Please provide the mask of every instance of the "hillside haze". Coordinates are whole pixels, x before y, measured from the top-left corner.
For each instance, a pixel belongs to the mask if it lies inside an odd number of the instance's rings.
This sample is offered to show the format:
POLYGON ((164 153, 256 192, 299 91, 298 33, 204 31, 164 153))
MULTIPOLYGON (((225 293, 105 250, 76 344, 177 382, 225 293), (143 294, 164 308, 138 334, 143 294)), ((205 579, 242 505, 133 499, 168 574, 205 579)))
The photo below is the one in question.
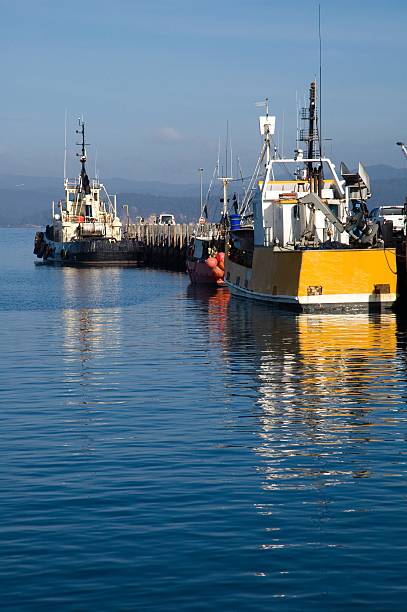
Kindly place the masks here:
MULTIPOLYGON (((118 211, 123 218, 123 204, 128 204, 131 218, 139 215, 144 217, 162 212, 172 212, 179 221, 195 221, 199 215, 199 203, 200 197, 198 184, 180 184, 146 181, 137 181, 120 178, 111 178, 103 182, 110 194, 117 193, 118 211)), ((64 198, 63 180, 55 177, 35 177, 19 175, 2 175, 0 179, 0 226, 42 226, 50 220, 51 200, 57 201, 64 198)), ((384 165, 377 165, 366 168, 371 178, 372 198, 368 201, 369 208, 383 204, 403 204, 407 195, 407 170, 384 165)), ((218 180, 212 188, 209 204, 209 216, 216 219, 219 214, 221 206, 219 200, 221 193, 221 185, 218 180)), ((237 181, 230 186, 230 194, 242 192, 242 183, 237 181)), ((207 185, 204 185, 204 197, 207 191, 207 185)))

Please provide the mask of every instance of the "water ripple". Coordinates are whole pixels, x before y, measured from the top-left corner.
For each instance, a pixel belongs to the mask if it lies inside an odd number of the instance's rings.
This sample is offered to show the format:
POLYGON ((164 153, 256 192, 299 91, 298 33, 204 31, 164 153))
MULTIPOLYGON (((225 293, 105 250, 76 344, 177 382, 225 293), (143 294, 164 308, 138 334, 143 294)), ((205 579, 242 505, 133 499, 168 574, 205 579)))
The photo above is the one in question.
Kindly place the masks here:
POLYGON ((121 269, 91 270, 37 268, 30 264, 31 234, 25 230, 13 234, 16 256, 7 260, 9 233, 3 230, 4 265, 0 274, 0 321, 4 348, 0 356, 0 440, 2 452, 1 546, 0 572, 4 609, 209 610, 340 610, 354 608, 403 610, 405 605, 407 527, 405 519, 407 455, 407 410, 406 325, 394 316, 350 316, 288 315, 229 297, 227 291, 203 291, 190 288, 185 276, 157 271, 121 269))

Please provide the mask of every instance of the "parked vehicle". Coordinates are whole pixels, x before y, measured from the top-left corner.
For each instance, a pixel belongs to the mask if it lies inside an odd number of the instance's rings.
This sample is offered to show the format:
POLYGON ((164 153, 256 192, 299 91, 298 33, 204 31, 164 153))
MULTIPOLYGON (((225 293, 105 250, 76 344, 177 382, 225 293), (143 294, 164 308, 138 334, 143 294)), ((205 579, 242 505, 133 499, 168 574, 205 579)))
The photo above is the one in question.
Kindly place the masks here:
POLYGON ((405 233, 405 213, 404 206, 400 205, 389 205, 387 206, 382 206, 374 208, 370 213, 369 216, 374 222, 379 223, 382 230, 384 223, 393 222, 393 234, 401 234, 405 233))
POLYGON ((175 218, 173 214, 166 213, 162 213, 156 217, 156 223, 159 225, 175 225, 176 223, 175 218))

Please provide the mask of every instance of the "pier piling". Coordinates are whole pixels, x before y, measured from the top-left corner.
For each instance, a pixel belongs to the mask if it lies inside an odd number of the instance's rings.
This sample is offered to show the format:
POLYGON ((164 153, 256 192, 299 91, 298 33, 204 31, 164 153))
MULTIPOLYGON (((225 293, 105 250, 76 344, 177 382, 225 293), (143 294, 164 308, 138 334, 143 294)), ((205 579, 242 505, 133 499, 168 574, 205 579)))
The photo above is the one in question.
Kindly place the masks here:
POLYGON ((137 240, 144 250, 144 265, 178 271, 186 271, 186 262, 187 248, 196 225, 192 224, 161 225, 155 224, 137 223, 135 224, 129 224, 126 231, 127 236, 137 240))

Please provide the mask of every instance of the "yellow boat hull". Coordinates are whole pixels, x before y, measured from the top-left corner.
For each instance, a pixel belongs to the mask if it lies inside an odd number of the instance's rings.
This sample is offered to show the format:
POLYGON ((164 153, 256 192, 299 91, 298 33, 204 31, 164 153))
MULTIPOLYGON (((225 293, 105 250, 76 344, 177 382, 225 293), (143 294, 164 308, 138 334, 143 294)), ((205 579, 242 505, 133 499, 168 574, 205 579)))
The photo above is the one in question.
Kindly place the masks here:
POLYGON ((233 261, 227 256, 225 260, 225 282, 233 293, 254 299, 272 302, 302 311, 329 310, 345 310, 354 308, 372 310, 390 309, 397 299, 396 249, 327 249, 284 251, 266 247, 255 247, 253 255, 252 267, 250 268, 233 261))

